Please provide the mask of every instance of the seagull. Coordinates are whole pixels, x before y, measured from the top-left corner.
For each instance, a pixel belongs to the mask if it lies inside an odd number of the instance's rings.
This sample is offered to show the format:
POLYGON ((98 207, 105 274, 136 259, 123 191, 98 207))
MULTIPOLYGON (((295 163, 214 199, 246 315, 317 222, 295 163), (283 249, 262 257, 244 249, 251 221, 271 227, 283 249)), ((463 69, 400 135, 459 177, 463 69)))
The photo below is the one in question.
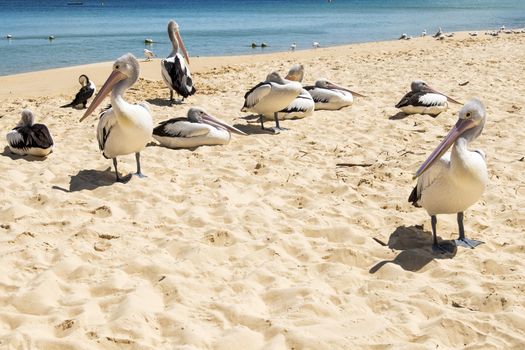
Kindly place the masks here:
POLYGON ((177 103, 182 103, 184 99, 191 95, 195 94, 196 90, 193 85, 190 71, 188 66, 189 62, 189 57, 179 32, 179 25, 171 19, 168 24, 168 34, 174 48, 166 59, 161 60, 161 71, 163 80, 170 90, 170 104, 176 103, 173 97, 173 91, 183 98, 177 103), (180 47, 182 54, 178 52, 180 47))
POLYGON ((404 95, 402 99, 394 106, 406 114, 426 114, 435 117, 448 108, 448 101, 458 104, 462 104, 461 103, 437 91, 421 80, 416 80, 411 83, 411 91, 404 95))
POLYGON ((198 107, 191 107, 187 113, 187 118, 174 118, 161 122, 158 126, 153 129, 153 137, 162 145, 169 148, 192 148, 204 145, 223 145, 229 143, 231 136, 230 132, 234 132, 243 135, 247 135, 244 132, 230 125, 211 115, 205 109, 198 107))
POLYGON ((314 47, 312 48, 319 48, 320 47, 320 43, 318 42, 313 42, 312 46, 314 47))
POLYGON ((427 34, 426 28, 425 30, 423 30, 422 34, 421 32, 421 37, 425 37, 427 34))
POLYGON ((146 57, 146 61, 150 61, 153 58, 157 56, 150 50, 146 49, 144 49, 144 50, 144 56, 146 57))
POLYGON ((81 85, 80 89, 72 102, 61 106, 61 108, 70 107, 76 108, 80 109, 85 108, 90 98, 95 94, 96 90, 96 85, 84 74, 79 76, 79 82, 81 85))
POLYGON ((141 178, 146 177, 141 173, 140 158, 140 152, 151 139, 153 126, 152 118, 147 104, 131 104, 124 100, 123 95, 127 89, 134 85, 139 78, 140 68, 139 63, 133 55, 129 53, 122 56, 115 61, 112 72, 83 116, 80 120, 80 123, 93 112, 111 91, 111 107, 101 113, 97 129, 97 138, 100 150, 105 158, 113 160, 117 183, 122 181, 117 169, 117 156, 135 153, 137 168, 136 175, 141 178))
POLYGON ((291 51, 295 51, 295 50, 297 46, 295 42, 291 44, 290 49, 291 51))
POLYGON ((417 184, 409 196, 409 202, 416 206, 423 206, 431 217, 433 237, 433 250, 438 253, 447 251, 446 246, 438 244, 436 228, 437 220, 436 214, 457 214, 457 219, 459 230, 459 238, 454 241, 456 245, 471 248, 475 247, 483 242, 466 238, 463 223, 464 211, 479 200, 488 182, 488 176, 485 155, 483 151, 477 150, 472 151, 468 149, 469 144, 481 134, 486 120, 486 113, 483 104, 478 99, 473 99, 465 104, 459 113, 459 120, 445 138, 416 172, 414 178, 418 179, 417 184), (444 153, 453 145, 451 153, 444 153))
POLYGON ((403 33, 399 38, 398 40, 408 40, 409 37, 408 36, 406 33, 403 33))
POLYGON ((244 96, 245 100, 242 112, 252 111, 260 115, 261 128, 264 130, 264 116, 269 116, 274 115, 276 127, 272 129, 276 133, 285 129, 281 128, 279 124, 278 113, 289 105, 301 92, 303 88, 300 83, 284 79, 280 76, 278 72, 272 72, 267 77, 265 81, 258 84, 249 90, 244 96))
POLYGON ((353 103, 353 95, 361 97, 366 97, 366 96, 336 84, 326 79, 318 79, 313 86, 306 86, 305 88, 311 95, 315 103, 315 110, 337 110, 349 106, 353 103))
POLYGON ((51 153, 53 151, 54 143, 51 135, 47 127, 42 124, 34 124, 35 119, 33 113, 27 109, 22 111, 20 120, 16 127, 7 133, 6 137, 9 148, 11 152, 20 155, 30 155, 44 157, 51 153))

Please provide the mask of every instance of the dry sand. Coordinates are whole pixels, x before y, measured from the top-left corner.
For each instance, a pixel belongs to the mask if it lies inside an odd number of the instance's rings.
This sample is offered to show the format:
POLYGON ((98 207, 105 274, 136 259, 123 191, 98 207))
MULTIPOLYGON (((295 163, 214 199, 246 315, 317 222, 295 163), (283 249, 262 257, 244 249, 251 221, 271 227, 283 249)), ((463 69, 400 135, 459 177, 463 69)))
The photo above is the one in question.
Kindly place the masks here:
MULTIPOLYGON (((480 36, 472 39, 463 33, 442 42, 427 38, 244 57, 195 58, 191 61, 198 93, 181 106, 166 107, 167 90, 160 79, 159 61, 141 63, 142 79, 126 96, 129 101, 149 100, 155 122, 184 114, 190 106, 198 105, 252 134, 247 137, 235 135, 229 145, 176 151, 152 145, 142 152, 143 171, 149 178, 115 184, 111 162, 100 155, 95 138, 96 115, 80 125, 81 111, 57 108, 75 96, 78 74, 88 74, 99 88, 110 71, 111 63, 0 77, 0 122, 4 134, 17 123, 21 109, 31 107, 39 121, 48 125, 56 141, 55 152, 44 160, 14 156, 5 148, 0 159, 0 349, 523 349, 525 345, 525 194, 524 177, 525 35, 480 36), (455 105, 435 119, 419 115, 402 118, 393 107, 416 77, 463 101, 475 96, 485 102, 489 118, 482 136, 472 145, 487 152, 490 183, 481 200, 466 212, 466 235, 487 242, 474 250, 458 249, 453 256, 440 257, 431 253, 430 220, 424 210, 412 207, 406 200, 414 184, 412 174, 456 120, 459 107, 455 105), (285 72, 294 62, 306 65, 305 84, 323 76, 369 96, 356 99, 353 106, 336 112, 320 111, 303 120, 282 122, 290 130, 279 135, 259 133, 258 124, 248 124, 240 110, 245 91, 275 69, 285 72)), ((438 216, 438 234, 443 240, 457 237, 455 215, 438 216)), ((121 173, 135 171, 133 155, 119 158, 121 173)))

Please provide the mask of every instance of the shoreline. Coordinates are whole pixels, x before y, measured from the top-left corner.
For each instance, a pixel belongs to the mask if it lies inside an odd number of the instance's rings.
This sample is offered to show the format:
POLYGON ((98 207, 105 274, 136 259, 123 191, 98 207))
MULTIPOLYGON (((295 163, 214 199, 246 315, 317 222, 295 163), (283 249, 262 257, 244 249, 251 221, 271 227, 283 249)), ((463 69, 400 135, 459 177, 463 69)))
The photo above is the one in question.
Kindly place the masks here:
MULTIPOLYGON (((192 74, 206 72, 214 68, 251 63, 261 63, 276 60, 296 60, 309 59, 317 56, 326 58, 335 55, 343 55, 353 50, 357 54, 374 53, 380 51, 391 51, 417 49, 429 43, 442 44, 428 34, 426 37, 415 37, 410 40, 401 40, 375 41, 326 47, 314 48, 291 51, 281 51, 269 53, 261 53, 246 55, 190 57, 190 67, 192 74)), ((82 65, 62 67, 3 76, 0 76, 0 98, 16 97, 29 98, 47 95, 53 96, 70 93, 78 88, 77 77, 82 74, 86 74, 99 86, 105 79, 111 68, 113 61, 94 63, 82 65), (62 84, 48 84, 56 77, 68 76, 68 79, 58 79, 62 84)), ((143 57, 137 57, 141 65, 141 71, 140 78, 148 80, 161 80, 159 63, 160 57, 146 62, 143 57)), ((445 41, 458 41, 470 38, 467 31, 454 33, 454 37, 445 39, 445 41)), ((474 40, 481 40, 491 38, 480 33, 474 40)), ((264 79, 266 73, 262 72, 260 79, 264 79)))

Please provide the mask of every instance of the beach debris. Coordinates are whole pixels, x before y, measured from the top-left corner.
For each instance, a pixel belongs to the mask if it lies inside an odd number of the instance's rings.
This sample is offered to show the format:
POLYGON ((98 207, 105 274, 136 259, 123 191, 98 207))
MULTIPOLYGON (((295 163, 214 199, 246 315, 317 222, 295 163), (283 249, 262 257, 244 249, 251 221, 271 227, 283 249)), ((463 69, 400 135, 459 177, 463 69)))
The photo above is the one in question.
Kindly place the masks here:
POLYGON ((460 85, 458 86, 464 86, 470 83, 468 82, 470 81, 466 81, 458 84, 460 85))
POLYGON ((157 56, 151 51, 152 50, 144 49, 144 56, 146 57, 146 61, 150 61, 153 58, 157 56))
POLYGON ((262 47, 260 48, 264 48, 268 46, 269 45, 264 42, 262 42, 260 46, 262 47))
POLYGON ((439 38, 442 34, 443 36, 443 32, 441 27, 439 27, 439 30, 432 36, 435 38, 439 38))
POLYGON ((337 163, 336 166, 341 167, 369 167, 373 165, 373 163, 337 163))
POLYGON ((144 39, 144 44, 149 45, 154 43, 153 39, 149 38, 145 38, 147 39, 144 39))
POLYGON ((296 51, 295 50, 297 46, 295 42, 293 42, 290 47, 291 52, 292 51, 296 51))
POLYGON ((378 238, 374 237, 373 236, 373 240, 380 244, 380 245, 384 246, 388 246, 388 244, 378 238))
POLYGON ((315 41, 312 43, 313 48, 319 48, 320 47, 320 43, 315 41))

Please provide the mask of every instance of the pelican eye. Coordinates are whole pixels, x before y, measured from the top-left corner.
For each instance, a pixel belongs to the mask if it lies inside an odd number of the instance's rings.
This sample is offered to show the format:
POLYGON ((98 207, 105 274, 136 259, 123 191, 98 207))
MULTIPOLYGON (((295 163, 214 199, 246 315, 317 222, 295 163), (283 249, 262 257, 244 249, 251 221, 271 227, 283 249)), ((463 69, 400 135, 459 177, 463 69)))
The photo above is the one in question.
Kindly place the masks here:
POLYGON ((115 69, 119 69, 119 67, 121 66, 117 65, 116 64, 115 69))
POLYGON ((465 116, 467 119, 471 117, 471 113, 469 112, 467 112, 465 116))

